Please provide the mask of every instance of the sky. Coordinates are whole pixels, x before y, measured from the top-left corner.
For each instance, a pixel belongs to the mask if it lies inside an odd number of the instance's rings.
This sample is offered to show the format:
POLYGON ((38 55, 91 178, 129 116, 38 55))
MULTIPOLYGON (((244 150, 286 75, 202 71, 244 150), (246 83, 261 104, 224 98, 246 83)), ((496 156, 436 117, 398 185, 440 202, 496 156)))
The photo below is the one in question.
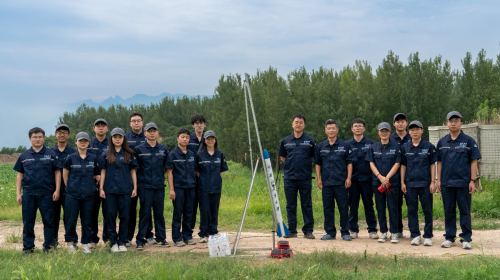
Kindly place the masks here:
POLYGON ((433 58, 439 55, 451 62, 452 68, 461 69, 461 59, 470 51, 474 58, 481 49, 485 49, 488 57, 493 58, 500 54, 499 1, 294 1, 244 1, 146 0, 142 1, 112 0, 65 1, 59 0, 31 1, 0 1, 0 114, 2 131, 12 131, 11 137, 0 137, 0 146, 16 147, 20 144, 29 145, 27 131, 34 126, 40 126, 52 134, 58 118, 65 110, 65 104, 91 99, 98 102, 112 96, 130 97, 136 94, 155 96, 163 93, 195 95, 212 95, 221 75, 240 73, 255 74, 258 69, 265 70, 272 66, 283 76, 295 69, 303 66, 310 71, 321 66, 338 70, 359 60, 367 60, 375 69, 391 49, 405 62, 411 53, 419 52, 421 59, 433 58))

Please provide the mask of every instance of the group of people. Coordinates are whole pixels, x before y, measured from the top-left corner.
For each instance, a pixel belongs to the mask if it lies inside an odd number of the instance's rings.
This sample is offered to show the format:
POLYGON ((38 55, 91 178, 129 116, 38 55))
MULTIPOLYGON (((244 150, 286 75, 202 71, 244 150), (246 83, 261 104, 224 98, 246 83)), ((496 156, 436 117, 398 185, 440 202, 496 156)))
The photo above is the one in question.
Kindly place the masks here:
POLYGON ((297 237, 297 198, 299 194, 304 224, 302 228, 305 238, 314 239, 313 231, 314 223, 311 194, 312 188, 312 168, 315 167, 317 186, 322 192, 325 234, 320 240, 336 240, 335 213, 335 201, 340 215, 340 235, 343 240, 350 241, 359 235, 358 212, 360 198, 363 203, 369 237, 383 243, 389 240, 393 243, 399 243, 399 239, 404 237, 402 215, 403 197, 407 206, 411 245, 431 246, 433 235, 433 194, 437 191, 442 194, 445 217, 445 240, 440 246, 444 248, 450 248, 457 238, 456 206, 459 210, 461 231, 459 238, 464 249, 472 249, 471 208, 471 196, 475 191, 478 161, 481 157, 477 144, 472 137, 466 135, 461 131, 462 115, 455 110, 447 114, 447 123, 450 133, 439 140, 437 147, 422 138, 424 127, 418 119, 409 123, 405 113, 397 113, 393 119, 394 133, 390 124, 384 121, 378 125, 379 143, 364 136, 365 129, 365 120, 356 117, 350 125, 354 137, 347 141, 342 140, 337 137, 339 130, 336 120, 328 119, 325 124, 326 140, 317 145, 314 139, 304 132, 306 117, 301 114, 294 115, 292 123, 293 133, 282 140, 279 151, 284 170, 284 187, 289 230, 288 238, 297 237), (418 217, 419 200, 425 217, 423 237, 419 227, 418 217), (390 212, 388 228, 386 212, 390 212), (381 234, 377 231, 377 217, 381 234), (373 201, 375 195, 376 217, 373 201))
POLYGON ((44 147, 45 132, 37 126, 28 132, 32 147, 21 154, 13 169, 18 172, 16 183, 17 191, 17 203, 22 206, 23 228, 23 253, 33 253, 35 236, 34 228, 37 210, 41 212, 44 235, 43 251, 48 252, 58 245, 60 217, 62 208, 65 231, 64 237, 69 253, 75 253, 78 249, 77 221, 80 216, 81 230, 81 250, 85 253, 90 253, 100 240, 99 234, 99 217, 102 208, 103 223, 102 238, 105 244, 109 244, 112 252, 125 252, 131 245, 137 225, 136 249, 142 251, 147 243, 160 247, 167 247, 164 213, 165 186, 165 172, 169 187, 168 194, 173 203, 172 238, 175 246, 195 245, 193 234, 198 206, 200 210, 199 240, 203 243, 208 242, 208 237, 218 233, 218 215, 222 184, 222 172, 229 170, 224 155, 218 148, 216 134, 210 130, 204 132, 206 121, 203 115, 197 114, 191 118, 194 134, 184 127, 177 132, 177 147, 171 151, 158 142, 159 130, 156 124, 151 122, 145 125, 141 113, 132 113, 130 117, 131 131, 127 133, 121 128, 112 128, 109 140, 106 135, 109 129, 106 119, 96 119, 93 128, 96 136, 91 139, 87 132, 78 132, 75 138, 76 150, 67 144, 70 133, 70 127, 62 123, 56 127, 57 144, 51 148, 44 147), (119 231, 115 230, 117 217, 119 218, 119 231), (137 207, 138 201, 140 206, 137 223, 137 207))

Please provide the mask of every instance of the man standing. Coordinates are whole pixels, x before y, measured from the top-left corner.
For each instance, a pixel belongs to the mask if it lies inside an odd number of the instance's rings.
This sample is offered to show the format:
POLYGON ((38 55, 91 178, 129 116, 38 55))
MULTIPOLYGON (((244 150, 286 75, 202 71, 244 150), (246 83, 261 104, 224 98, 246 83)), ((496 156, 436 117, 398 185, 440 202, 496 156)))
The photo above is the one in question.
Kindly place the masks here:
POLYGON ((351 124, 351 129, 353 133, 353 138, 347 141, 351 146, 353 153, 357 159, 353 164, 352 179, 352 184, 349 190, 349 220, 351 235, 352 238, 357 238, 359 233, 358 216, 359 202, 361 197, 364 208, 366 221, 368 229, 369 237, 373 239, 378 239, 379 237, 377 233, 377 222, 375 214, 373 200, 372 177, 372 172, 370 168, 369 162, 365 161, 366 155, 374 141, 364 136, 365 126, 365 120, 356 117, 351 124))
MULTIPOLYGON (((57 144, 53 147, 51 149, 56 155, 62 166, 63 165, 68 155, 75 153, 77 150, 71 147, 67 144, 67 139, 69 138, 70 132, 69 125, 61 124, 56 127, 55 135, 58 141, 57 144)), ((60 169, 61 175, 61 182, 60 195, 58 200, 54 202, 54 211, 55 243, 56 247, 58 244, 58 235, 60 222, 61 208, 64 210, 66 190, 64 180, 62 180, 63 168, 60 169)), ((63 215, 63 222, 65 219, 63 215)))
POLYGON ((437 188, 442 194, 445 216, 445 240, 440 246, 447 249, 453 245, 456 237, 456 207, 458 206, 460 213, 460 224, 462 231, 460 235, 463 249, 472 249, 471 240, 472 233, 471 222, 471 195, 476 191, 475 184, 478 165, 478 161, 481 157, 477 144, 473 138, 464 134, 461 130, 462 124, 462 116, 458 111, 453 111, 447 114, 447 123, 450 133, 439 140, 437 145, 438 155, 437 173, 438 171, 437 188))
POLYGON ((18 159, 13 169, 18 172, 16 182, 16 198, 18 205, 22 205, 23 231, 23 253, 27 254, 32 253, 35 247, 35 232, 34 230, 37 210, 39 210, 42 217, 42 221, 44 226, 44 236, 43 251, 48 252, 54 244, 54 201, 59 200, 61 174, 60 173, 61 165, 55 153, 43 145, 44 141, 45 133, 41 128, 35 127, 29 131, 29 139, 32 145, 30 149, 22 153, 18 159))
POLYGON ((314 227, 314 222, 311 193, 312 189, 312 162, 315 152, 315 140, 304 132, 306 117, 300 113, 293 116, 292 127, 294 132, 282 140, 279 151, 280 160, 284 162, 284 187, 287 203, 286 207, 290 234, 284 237, 291 238, 297 237, 297 220, 296 216, 297 204, 297 195, 299 192, 304 224, 302 229, 305 238, 314 239, 313 231, 314 227))
MULTIPOLYGON (((204 140, 203 136, 204 130, 206 126, 206 121, 205 117, 201 114, 196 114, 191 117, 190 122, 195 131, 190 135, 189 143, 187 147, 192 152, 196 155, 201 149, 203 145, 202 144, 204 140)), ((191 224, 191 228, 194 229, 196 224, 196 218, 199 205, 199 199, 198 195, 199 187, 199 179, 197 176, 196 179, 195 196, 193 202, 193 216, 191 224)))
POLYGON ((352 241, 349 231, 348 214, 348 189, 351 185, 352 169, 352 163, 356 160, 356 156, 352 152, 350 144, 347 142, 337 138, 338 130, 337 124, 335 120, 330 119, 325 122, 325 132, 327 135, 327 139, 316 146, 315 158, 314 158, 318 187, 322 191, 324 214, 325 219, 324 226, 326 233, 320 240, 332 240, 336 238, 335 217, 335 201, 337 202, 340 218, 340 230, 342 239, 346 241, 352 241))

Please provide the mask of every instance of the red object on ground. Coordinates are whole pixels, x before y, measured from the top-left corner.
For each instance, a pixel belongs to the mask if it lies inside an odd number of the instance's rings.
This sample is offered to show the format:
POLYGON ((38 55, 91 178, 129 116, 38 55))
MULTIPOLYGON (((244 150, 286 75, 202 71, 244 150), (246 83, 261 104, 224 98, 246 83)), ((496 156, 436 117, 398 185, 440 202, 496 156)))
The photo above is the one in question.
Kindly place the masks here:
POLYGON ((277 244, 277 249, 286 250, 290 249, 290 246, 288 241, 278 241, 277 244))
POLYGON ((282 257, 285 258, 291 258, 291 257, 293 254, 293 250, 289 249, 291 250, 282 250, 282 257))
POLYGON ((271 253, 271 258, 276 259, 281 259, 283 258, 282 254, 282 250, 279 250, 275 249, 277 250, 272 250, 271 253))

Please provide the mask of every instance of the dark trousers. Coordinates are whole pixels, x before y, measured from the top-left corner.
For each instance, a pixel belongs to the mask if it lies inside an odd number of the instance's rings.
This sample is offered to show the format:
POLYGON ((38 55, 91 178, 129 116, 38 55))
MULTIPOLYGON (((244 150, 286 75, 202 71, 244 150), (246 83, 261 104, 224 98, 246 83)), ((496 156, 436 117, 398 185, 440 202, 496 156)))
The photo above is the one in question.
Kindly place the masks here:
POLYGON ((34 229, 37 210, 39 210, 41 215, 44 228, 43 230, 44 234, 44 244, 43 242, 44 249, 48 249, 54 245, 55 228, 54 225, 54 204, 52 198, 52 194, 42 195, 26 195, 22 194, 22 207, 23 229, 23 251, 27 251, 32 250, 35 246, 34 242, 35 240, 35 233, 34 229))
POLYGON ((429 187, 419 188, 415 188, 407 187, 406 197, 408 208, 408 224, 410 229, 411 239, 421 235, 419 228, 418 209, 418 205, 419 199, 421 204, 425 219, 424 233, 423 238, 433 238, 433 196, 430 191, 429 187))
POLYGON ((116 243, 120 246, 124 245, 127 241, 128 226, 131 197, 131 194, 118 194, 106 193, 106 199, 104 200, 106 204, 107 216, 105 221, 107 225, 108 232, 108 236, 112 247, 116 243), (116 222, 117 214, 119 219, 119 230, 117 234, 116 227, 116 222))
POLYGON ((66 195, 61 192, 60 196, 58 200, 53 202, 54 204, 54 224, 55 230, 54 228, 55 234, 55 242, 57 245, 59 236, 58 236, 60 224, 61 208, 63 209, 63 225, 65 222, 66 213, 65 206, 65 199, 66 195))
MULTIPOLYGON (((139 195, 131 198, 131 203, 129 217, 129 221, 127 239, 128 241, 132 241, 138 221, 137 220, 137 203, 139 199, 139 195)), ((150 214, 150 220, 148 225, 147 226, 146 239, 152 238, 153 237, 152 228, 153 226, 152 217, 150 214)))
POLYGON ((94 201, 92 214, 91 225, 92 228, 91 233, 91 242, 96 243, 98 243, 100 239, 98 236, 99 228, 99 215, 101 204, 102 203, 103 226, 102 237, 105 244, 108 240, 109 242, 108 231, 106 221, 107 213, 106 204, 106 200, 101 198, 98 190, 94 196, 94 201))
MULTIPOLYGON (((194 229, 196 226, 196 220, 199 206, 201 210, 201 205, 200 207, 199 205, 200 204, 199 197, 199 189, 200 181, 198 177, 196 177, 196 184, 193 202, 193 216, 191 224, 191 229, 194 229)), ((201 218, 201 211, 200 212, 200 220, 201 218)))
POLYGON ((78 219, 78 215, 80 214, 80 218, 82 230, 81 244, 87 244, 91 242, 91 220, 93 208, 94 200, 95 200, 93 196, 83 199, 77 199, 67 196, 65 203, 65 221, 64 219, 66 233, 65 236, 65 242, 71 242, 78 243, 78 235, 76 229, 78 219))
POLYGON ((472 231, 471 226, 471 196, 467 187, 442 187, 442 196, 445 214, 445 239, 454 242, 456 235, 457 228, 456 225, 456 208, 458 204, 459 214, 460 212, 460 224, 462 232, 459 236, 468 242, 471 242, 472 231))
POLYGON ((403 210, 403 196, 405 199, 406 205, 408 205, 407 198, 407 196, 401 191, 401 187, 398 187, 399 192, 398 193, 398 213, 399 215, 397 229, 398 233, 402 233, 403 231, 402 208, 403 210))
POLYGON ((191 225, 193 214, 193 203, 195 194, 195 188, 174 188, 176 196, 175 200, 172 201, 173 205, 172 233, 172 238, 174 242, 184 240, 188 240, 192 239, 193 228, 192 230, 191 225), (181 225, 182 227, 182 233, 181 230, 181 225))
POLYGON ((208 194, 201 190, 199 192, 200 216, 200 232, 197 234, 201 237, 207 237, 218 233, 218 216, 221 194, 221 193, 208 194))
POLYGON ((335 200, 338 206, 340 217, 340 228, 341 236, 350 235, 349 231, 348 214, 348 189, 345 188, 345 186, 323 186, 322 195, 323 200, 324 216, 325 219, 324 226, 326 233, 333 237, 337 236, 336 235, 335 218, 335 200))
POLYGON ((359 233, 358 217, 358 213, 360 197, 363 203, 365 216, 369 233, 372 232, 377 232, 377 222, 374 209, 372 182, 370 181, 353 181, 351 187, 348 189, 349 193, 349 220, 350 228, 351 232, 359 233))
POLYGON ((386 214, 386 210, 390 211, 389 212, 389 217, 390 233, 398 233, 398 223, 399 219, 398 204, 398 197, 400 189, 399 187, 390 187, 390 189, 394 191, 387 195, 387 192, 381 193, 377 190, 378 186, 372 186, 373 191, 375 195, 375 199, 378 219, 379 220, 380 232, 385 233, 388 231, 386 214))
POLYGON ((148 234, 152 235, 150 227, 152 226, 152 215, 154 218, 154 222, 156 238, 156 242, 160 242, 166 240, 166 232, 164 214, 164 208, 165 190, 164 188, 158 189, 153 189, 139 188, 138 193, 140 203, 139 222, 138 235, 137 233, 136 240, 137 244, 144 244, 147 242, 148 234), (153 209, 153 215, 151 213, 151 209, 153 209))
POLYGON ((284 186, 285 194, 287 202, 286 205, 289 229, 289 233, 297 233, 297 198, 298 192, 300 195, 300 199, 304 224, 302 230, 304 234, 309 232, 313 232, 314 224, 314 220, 312 206, 312 200, 311 196, 312 188, 311 180, 290 180, 284 179, 284 186))

